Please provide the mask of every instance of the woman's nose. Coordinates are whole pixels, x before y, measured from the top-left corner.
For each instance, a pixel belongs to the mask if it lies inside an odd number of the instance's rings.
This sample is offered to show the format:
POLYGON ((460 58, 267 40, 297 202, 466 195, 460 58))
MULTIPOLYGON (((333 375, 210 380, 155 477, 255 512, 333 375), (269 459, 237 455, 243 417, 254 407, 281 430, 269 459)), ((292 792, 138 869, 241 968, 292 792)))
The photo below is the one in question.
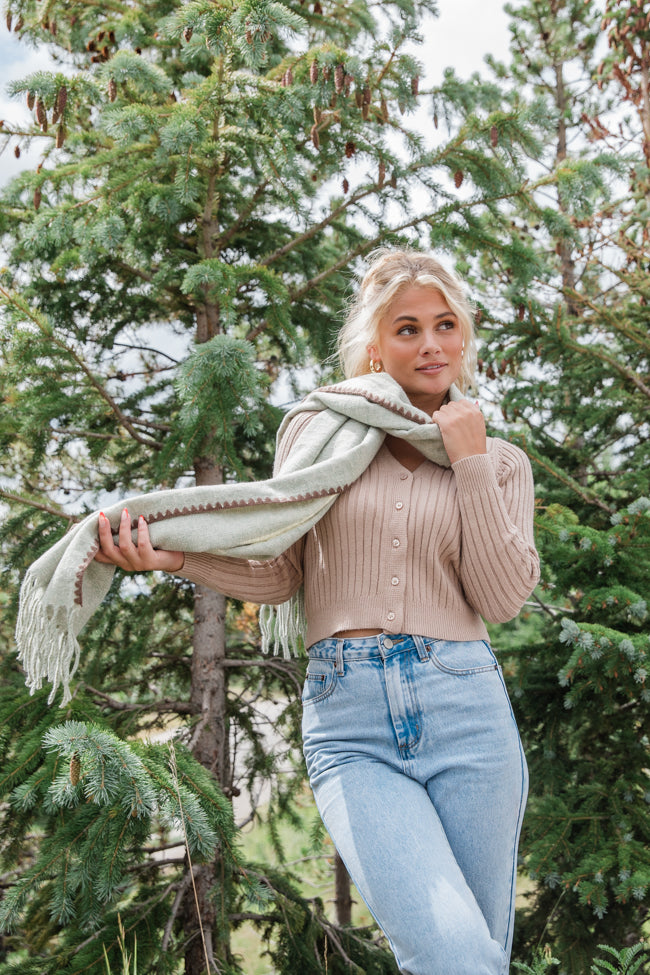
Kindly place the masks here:
POLYGON ((422 332, 421 353, 434 353, 440 350, 441 348, 438 335, 437 330, 427 331, 422 332))

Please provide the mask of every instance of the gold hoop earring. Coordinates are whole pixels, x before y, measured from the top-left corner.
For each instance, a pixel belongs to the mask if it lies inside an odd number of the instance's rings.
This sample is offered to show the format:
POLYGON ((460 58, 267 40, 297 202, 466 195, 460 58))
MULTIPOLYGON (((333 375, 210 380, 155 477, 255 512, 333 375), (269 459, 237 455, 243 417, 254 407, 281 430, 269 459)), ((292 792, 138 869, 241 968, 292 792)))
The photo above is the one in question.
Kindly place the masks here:
POLYGON ((370 361, 370 371, 373 373, 382 373, 382 362, 378 360, 376 361, 372 359, 370 361))

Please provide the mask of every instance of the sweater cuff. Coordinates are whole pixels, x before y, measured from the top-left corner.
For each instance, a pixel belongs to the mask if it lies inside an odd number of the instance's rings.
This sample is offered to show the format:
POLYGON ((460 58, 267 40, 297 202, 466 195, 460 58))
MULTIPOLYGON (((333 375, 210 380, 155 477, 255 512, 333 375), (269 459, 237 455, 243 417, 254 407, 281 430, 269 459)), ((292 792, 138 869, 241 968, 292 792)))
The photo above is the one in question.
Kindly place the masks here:
POLYGON ((475 454, 457 461, 452 465, 458 489, 466 493, 479 492, 498 486, 494 466, 488 454, 475 454))

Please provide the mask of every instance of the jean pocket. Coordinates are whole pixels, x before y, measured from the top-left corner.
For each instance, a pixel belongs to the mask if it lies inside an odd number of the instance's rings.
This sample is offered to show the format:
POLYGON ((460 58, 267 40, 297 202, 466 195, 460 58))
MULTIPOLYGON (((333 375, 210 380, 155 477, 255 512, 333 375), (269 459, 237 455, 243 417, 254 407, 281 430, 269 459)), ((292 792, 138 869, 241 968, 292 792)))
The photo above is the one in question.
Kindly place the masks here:
POLYGON ((431 659, 436 667, 443 672, 451 675, 468 676, 498 670, 499 666, 488 641, 450 641, 436 640, 425 643, 431 659))
POLYGON ((302 694, 302 705, 306 706, 314 704, 326 698, 333 692, 337 681, 337 676, 334 662, 328 660, 310 659, 308 666, 302 694))

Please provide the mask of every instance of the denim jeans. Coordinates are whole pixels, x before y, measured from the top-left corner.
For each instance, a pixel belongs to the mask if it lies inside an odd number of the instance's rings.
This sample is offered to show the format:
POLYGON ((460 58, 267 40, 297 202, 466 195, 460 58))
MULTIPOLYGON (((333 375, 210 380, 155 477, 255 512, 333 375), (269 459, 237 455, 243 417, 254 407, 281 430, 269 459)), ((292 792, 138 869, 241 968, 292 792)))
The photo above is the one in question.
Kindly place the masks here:
POLYGON ((508 970, 513 925, 517 848, 527 791, 527 770, 517 728, 498 663, 486 641, 444 641, 417 636, 381 634, 373 637, 321 640, 309 649, 309 662, 303 697, 303 741, 310 781, 320 815, 359 892, 388 939, 401 971, 410 975, 505 975, 508 970))

